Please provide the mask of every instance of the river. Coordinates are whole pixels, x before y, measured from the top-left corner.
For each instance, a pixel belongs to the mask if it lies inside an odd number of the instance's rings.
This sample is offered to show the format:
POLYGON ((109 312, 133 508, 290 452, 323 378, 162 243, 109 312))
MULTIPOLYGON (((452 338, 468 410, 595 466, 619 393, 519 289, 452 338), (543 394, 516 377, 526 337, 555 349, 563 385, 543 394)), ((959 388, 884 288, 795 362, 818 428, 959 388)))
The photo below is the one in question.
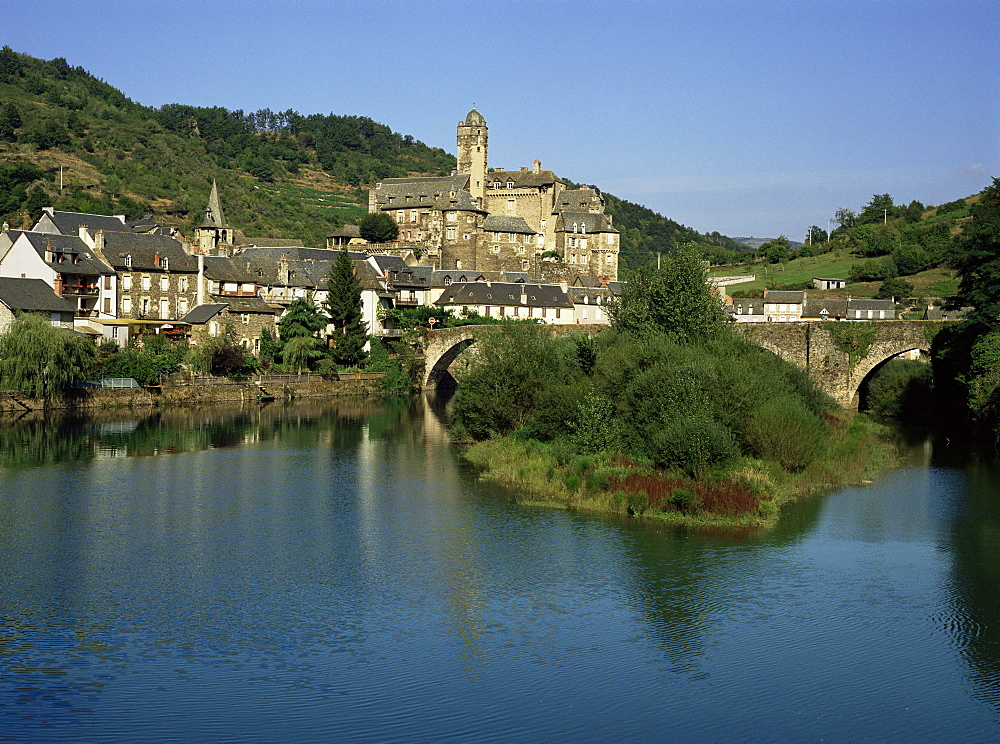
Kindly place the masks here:
POLYGON ((0 421, 0 741, 64 742, 140 741, 749 741, 996 741, 1000 736, 1000 480, 995 464, 964 452, 957 442, 911 439, 904 465, 865 485, 805 499, 787 508, 774 531, 692 531, 636 521, 518 506, 502 487, 483 483, 457 456, 427 398, 394 406, 317 404, 0 421))

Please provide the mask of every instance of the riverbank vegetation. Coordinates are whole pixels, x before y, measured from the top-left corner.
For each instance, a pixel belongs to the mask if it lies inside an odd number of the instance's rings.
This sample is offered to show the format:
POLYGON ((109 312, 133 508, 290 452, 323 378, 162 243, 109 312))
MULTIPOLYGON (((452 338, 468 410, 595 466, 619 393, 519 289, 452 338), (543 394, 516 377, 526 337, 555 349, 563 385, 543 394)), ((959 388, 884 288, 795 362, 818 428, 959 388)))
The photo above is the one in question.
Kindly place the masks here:
POLYGON ((528 494, 525 498, 576 507, 696 523, 761 524, 774 518, 779 504, 796 492, 860 480, 889 457, 888 445, 874 446, 878 427, 863 417, 851 419, 798 368, 735 336, 705 284, 703 264, 689 247, 670 254, 661 270, 641 270, 609 312, 613 328, 594 339, 581 335, 553 339, 544 327, 505 324, 481 342, 478 354, 460 380, 453 408, 455 438, 473 442, 465 454, 491 477, 515 483, 528 494))

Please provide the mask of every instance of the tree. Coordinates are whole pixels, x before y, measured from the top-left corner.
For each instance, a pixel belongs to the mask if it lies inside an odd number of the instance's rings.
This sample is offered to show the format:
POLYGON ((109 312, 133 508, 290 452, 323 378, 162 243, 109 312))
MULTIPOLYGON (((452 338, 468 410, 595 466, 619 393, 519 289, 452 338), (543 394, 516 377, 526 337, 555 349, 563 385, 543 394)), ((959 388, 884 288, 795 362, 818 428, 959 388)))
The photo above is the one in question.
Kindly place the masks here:
POLYGON ((784 263, 788 261, 790 257, 790 242, 784 234, 760 246, 760 254, 771 264, 784 263))
POLYGON ((857 218, 855 212, 851 209, 841 208, 836 211, 834 219, 840 226, 848 228, 854 226, 857 218))
POLYGON ((327 282, 327 296, 324 305, 335 331, 331 355, 338 364, 352 366, 361 363, 367 356, 364 347, 368 341, 366 325, 362 318, 361 286, 346 248, 342 248, 339 252, 337 260, 332 267, 327 282))
POLYGON ((307 336, 314 337, 327 326, 327 322, 320 310, 309 298, 298 298, 291 303, 278 323, 278 330, 282 341, 286 342, 294 338, 307 336))
POLYGON ((15 140, 16 131, 22 124, 22 119, 17 107, 12 103, 8 103, 0 108, 0 140, 11 141, 15 140))
POLYGON ((828 233, 818 226, 814 225, 807 230, 806 242, 814 245, 824 243, 828 240, 828 233))
POLYGON ((359 225, 360 237, 371 243, 391 242, 399 236, 399 226, 389 213, 378 212, 367 215, 360 220, 359 225))
POLYGON ((276 341, 268 328, 263 328, 260 336, 259 353, 258 355, 263 369, 269 369, 275 362, 281 351, 281 345, 276 341))
POLYGON ((5 333, 0 336, 0 378, 6 386, 22 390, 34 398, 51 399, 60 390, 76 380, 84 379, 92 373, 96 362, 96 347, 92 342, 52 326, 46 318, 36 314, 23 314, 18 316, 5 333))
POLYGON ((889 277, 883 281, 876 294, 876 298, 881 299, 897 299, 910 296, 914 289, 913 284, 897 277, 889 277))
POLYGON ((631 280, 623 285, 621 297, 607 306, 612 327, 618 331, 641 335, 652 333, 664 333, 681 342, 693 341, 709 338, 726 327, 727 315, 721 302, 710 294, 706 278, 705 266, 693 245, 689 243, 664 256, 661 269, 640 268, 631 280))
POLYGON ((896 210, 892 196, 888 194, 875 194, 870 201, 863 209, 856 219, 858 224, 882 223, 886 221, 888 217, 895 216, 896 210))
POLYGON ((975 313, 979 320, 995 326, 1000 318, 1000 179, 994 178, 993 183, 982 192, 982 197, 970 208, 971 220, 964 228, 957 245, 956 255, 952 263, 960 275, 959 294, 963 301, 975 307, 975 313))

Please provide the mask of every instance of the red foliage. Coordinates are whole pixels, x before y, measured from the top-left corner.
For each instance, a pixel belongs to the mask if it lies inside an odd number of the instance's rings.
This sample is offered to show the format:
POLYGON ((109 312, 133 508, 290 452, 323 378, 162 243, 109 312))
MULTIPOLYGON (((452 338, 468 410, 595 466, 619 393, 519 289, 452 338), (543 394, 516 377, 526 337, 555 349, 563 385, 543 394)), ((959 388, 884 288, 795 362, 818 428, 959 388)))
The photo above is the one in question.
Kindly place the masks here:
POLYGON ((756 514, 760 505, 759 498, 743 485, 734 481, 706 482, 699 482, 676 476, 658 475, 646 475, 633 473, 624 477, 614 476, 609 479, 611 488, 626 494, 645 493, 647 498, 647 510, 686 512, 686 505, 674 501, 674 490, 683 488, 693 492, 697 498, 698 509, 715 514, 736 517, 748 514, 756 514))

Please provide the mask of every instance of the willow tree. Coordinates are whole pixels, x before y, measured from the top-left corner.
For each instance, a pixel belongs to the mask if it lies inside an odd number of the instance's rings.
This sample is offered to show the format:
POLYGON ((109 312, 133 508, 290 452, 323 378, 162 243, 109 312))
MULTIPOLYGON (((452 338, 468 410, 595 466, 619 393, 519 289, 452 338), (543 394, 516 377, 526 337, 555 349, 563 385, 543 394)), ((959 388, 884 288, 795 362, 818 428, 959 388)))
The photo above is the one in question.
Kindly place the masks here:
POLYGON ((20 390, 35 398, 51 399, 62 389, 77 380, 84 379, 92 373, 96 364, 96 346, 89 340, 52 326, 45 317, 35 314, 23 314, 18 316, 6 331, 0 335, 0 380, 5 387, 20 390))
POLYGON ((362 318, 362 288, 347 250, 344 248, 339 251, 338 258, 331 268, 327 284, 328 293, 324 306, 334 328, 334 333, 331 339, 331 356, 337 364, 348 366, 358 365, 368 356, 364 348, 368 341, 367 328, 362 318))

